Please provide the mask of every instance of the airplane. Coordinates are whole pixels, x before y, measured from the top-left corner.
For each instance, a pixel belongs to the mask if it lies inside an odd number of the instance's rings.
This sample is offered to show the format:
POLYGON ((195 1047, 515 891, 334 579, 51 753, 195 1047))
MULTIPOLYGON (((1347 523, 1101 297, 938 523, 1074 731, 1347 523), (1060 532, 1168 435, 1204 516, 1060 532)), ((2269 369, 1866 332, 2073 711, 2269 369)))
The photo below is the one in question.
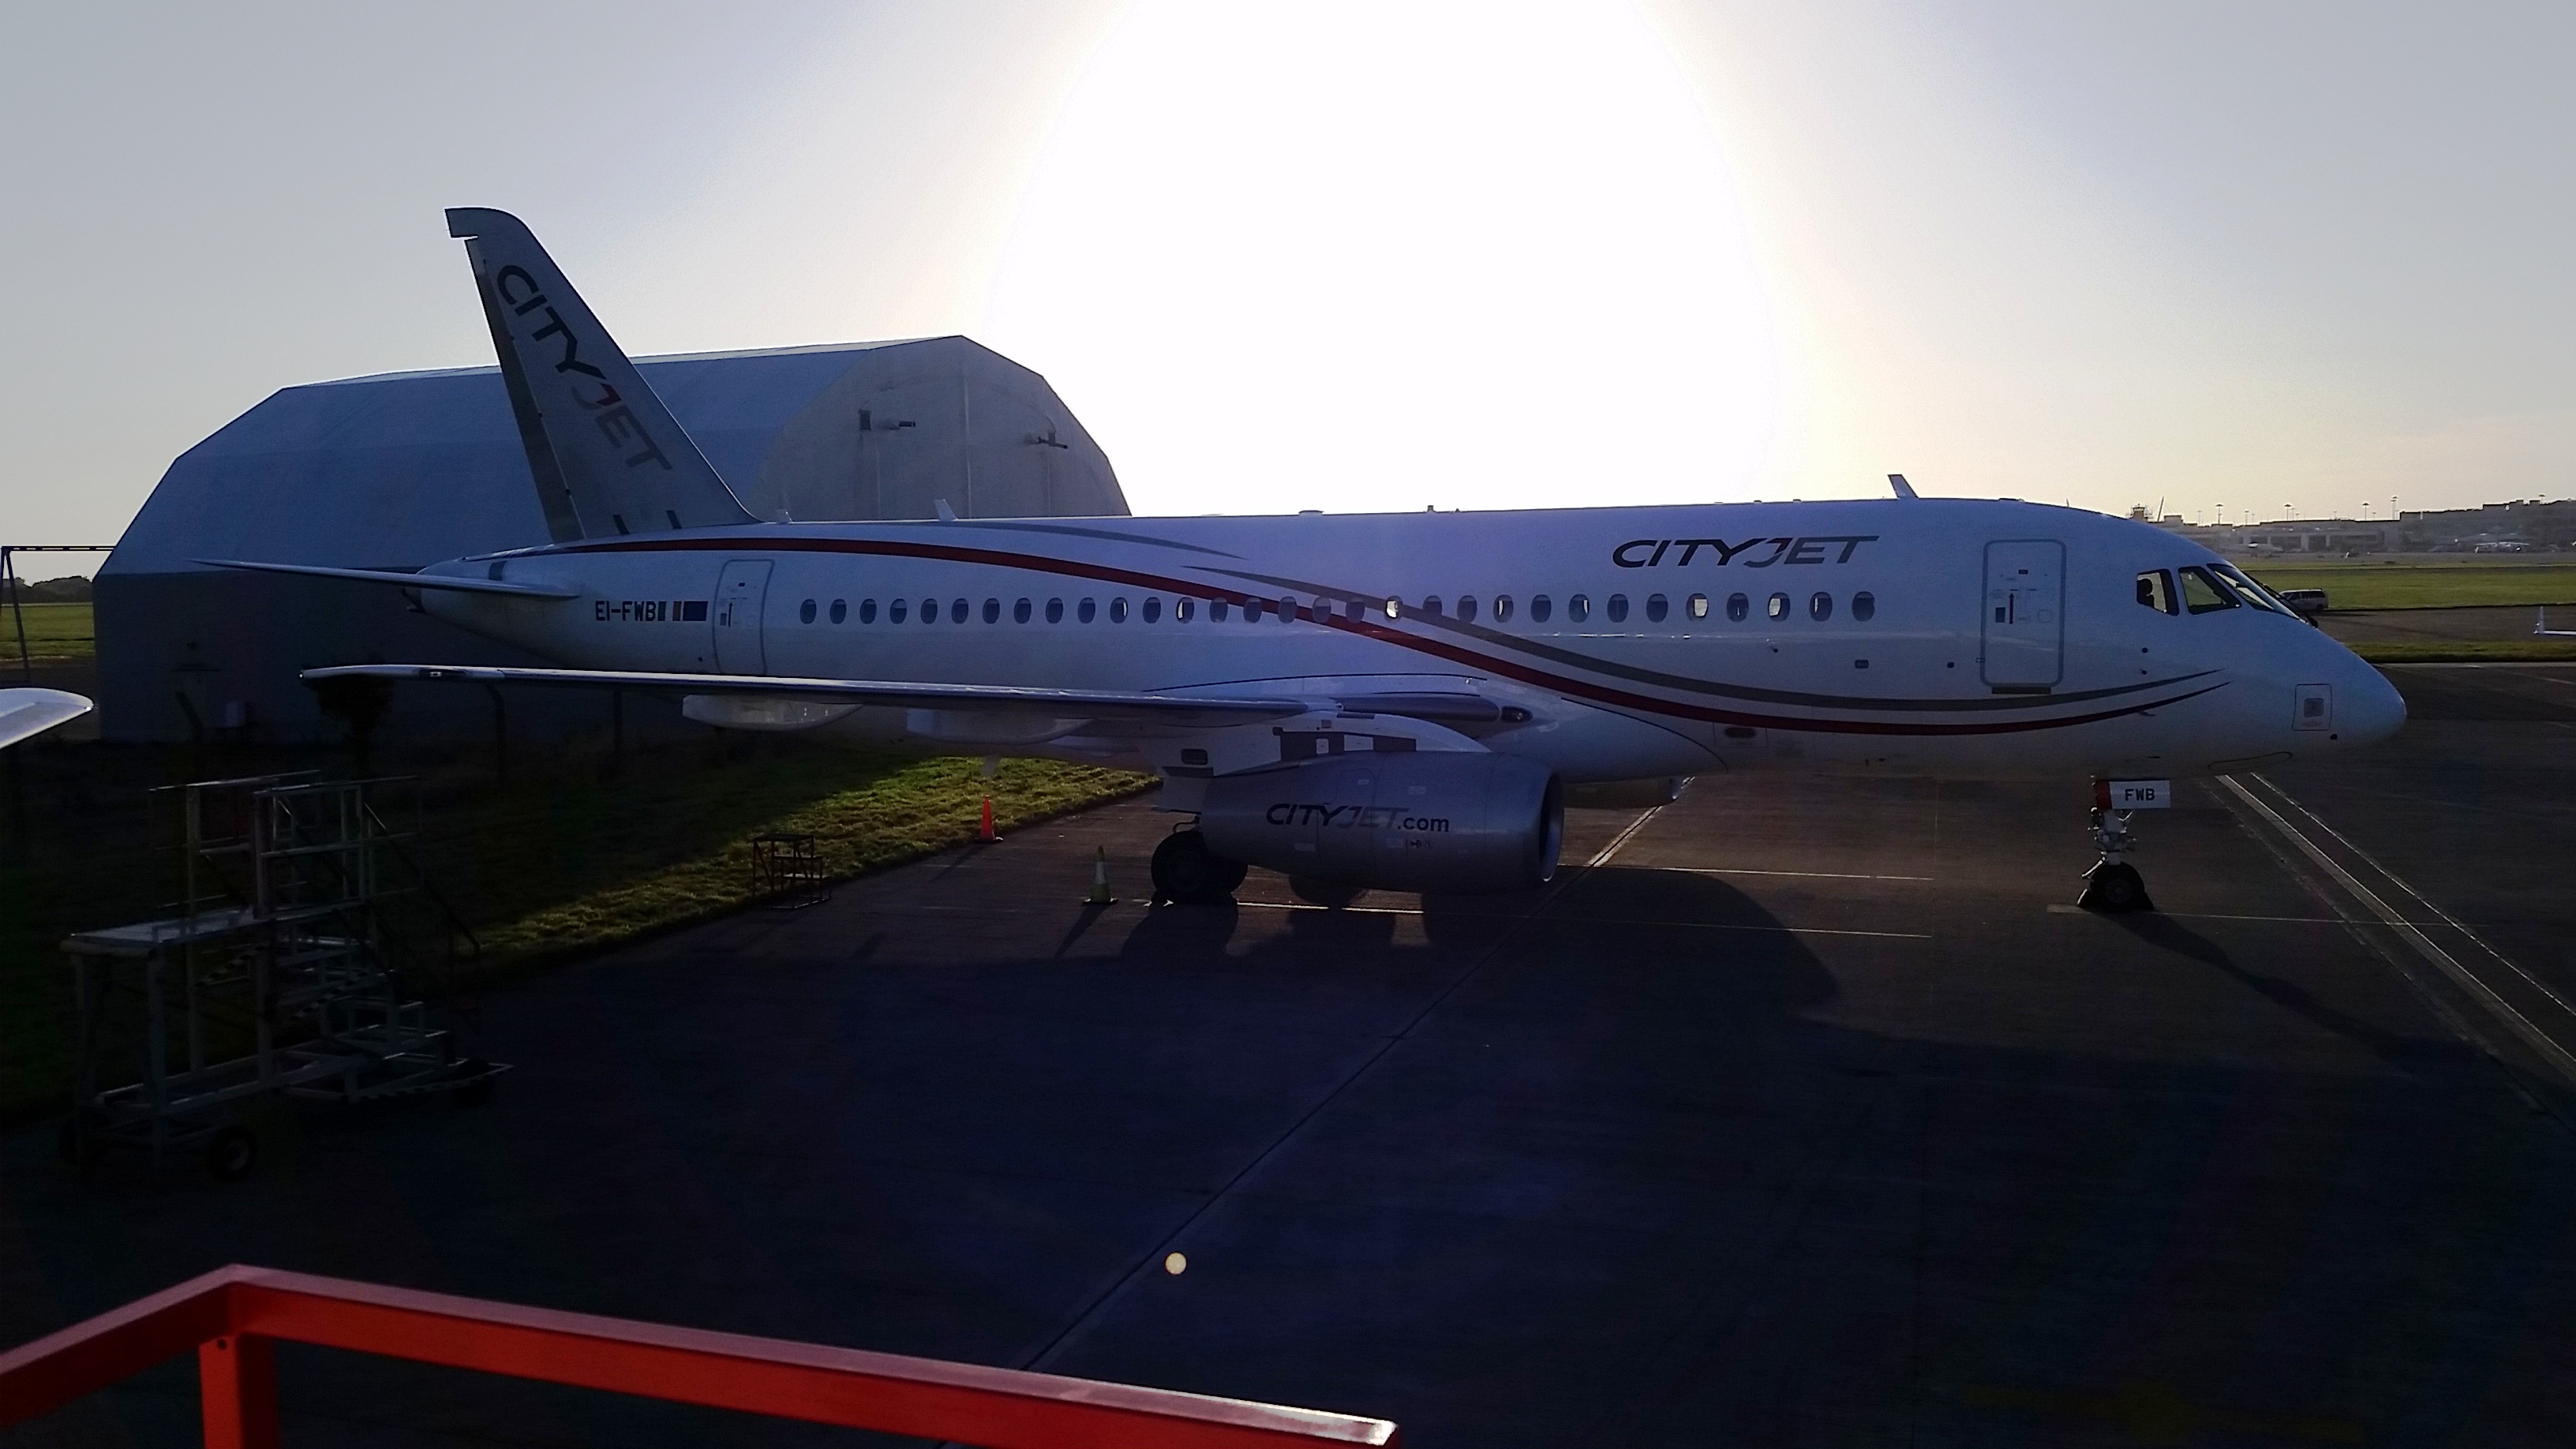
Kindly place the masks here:
POLYGON ((392 663, 306 670, 306 681, 350 676, 669 692, 688 718, 731 730, 799 732, 864 746, 1123 764, 1159 776, 1158 808, 1186 816, 1152 858, 1157 900, 1221 902, 1255 865, 1284 873, 1308 900, 1366 888, 1467 893, 1536 889, 1556 875, 1566 797, 1668 799, 1683 778, 1788 771, 2092 780, 2095 848, 2081 903, 2105 910, 2153 909, 2130 853, 2130 810, 2170 804, 2170 779, 2252 769, 2382 738, 2403 723, 2405 703, 2381 675, 2217 555, 2153 525, 2022 501, 1921 497, 1897 474, 1889 499, 1266 517, 966 519, 806 523, 755 519, 700 453, 524 224, 499 210, 451 209, 449 232, 464 240, 552 542, 397 571, 232 559, 205 564, 399 585, 432 615, 560 663, 555 669, 392 663))
POLYGON ((89 712, 94 707, 91 700, 75 693, 36 687, 0 688, 0 748, 12 746, 89 712))

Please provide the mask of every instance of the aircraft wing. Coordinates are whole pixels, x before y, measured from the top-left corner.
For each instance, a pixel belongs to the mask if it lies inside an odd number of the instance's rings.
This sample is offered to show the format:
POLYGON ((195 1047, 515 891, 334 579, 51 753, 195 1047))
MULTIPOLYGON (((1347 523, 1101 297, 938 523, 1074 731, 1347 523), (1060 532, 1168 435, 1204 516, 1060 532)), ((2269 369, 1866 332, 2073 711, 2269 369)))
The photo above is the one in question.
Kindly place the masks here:
POLYGON ((578 598, 580 589, 565 585, 417 574, 391 570, 378 570, 217 559, 197 559, 192 562, 214 567, 391 584, 406 587, 555 599, 578 598))
POLYGON ((1149 723, 1186 728, 1212 728, 1329 709, 1352 715, 1378 714, 1443 723, 1517 723, 1529 720, 1531 711, 1470 692, 1439 691, 1210 696, 983 685, 762 676, 481 666, 380 664, 331 667, 305 671, 299 677, 308 682, 348 677, 645 690, 704 696, 803 700, 914 709, 999 713, 1046 719, 1149 723))
POLYGON ((87 713, 93 708, 92 700, 74 693, 41 688, 0 688, 0 747, 12 745, 87 713))
POLYGON ((1298 715, 1327 702, 1287 696, 1195 696, 982 685, 709 674, 435 665, 354 665, 304 671, 299 677, 307 682, 348 677, 645 690, 697 695, 790 698, 914 709, 988 711, 1062 719, 1126 719, 1208 727, 1298 715))

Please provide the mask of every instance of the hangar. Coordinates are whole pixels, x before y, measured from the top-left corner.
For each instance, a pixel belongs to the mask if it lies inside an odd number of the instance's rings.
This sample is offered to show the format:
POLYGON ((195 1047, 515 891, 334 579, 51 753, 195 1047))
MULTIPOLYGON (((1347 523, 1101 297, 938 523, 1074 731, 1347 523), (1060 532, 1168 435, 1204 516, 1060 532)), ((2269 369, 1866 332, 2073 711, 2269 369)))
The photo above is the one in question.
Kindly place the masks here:
MULTIPOLYGON (((281 389, 174 461, 97 576, 98 696, 105 736, 123 741, 182 741, 204 736, 275 742, 332 738, 338 730, 295 676, 303 668, 386 659, 539 665, 524 652, 468 634, 411 608, 397 589, 204 567, 201 557, 405 570, 461 555, 546 544, 549 534, 497 367, 377 375, 281 389)), ((1108 459, 1040 375, 960 335, 922 339, 640 359, 637 366, 750 511, 764 518, 851 520, 935 517, 941 500, 962 517, 1125 516, 1129 511, 1108 459)), ((639 736, 684 729, 674 703, 531 691, 506 702, 511 735, 546 740, 607 728, 613 708, 639 736)), ((418 742, 490 740, 502 704, 475 691, 409 690, 377 736, 418 742)))

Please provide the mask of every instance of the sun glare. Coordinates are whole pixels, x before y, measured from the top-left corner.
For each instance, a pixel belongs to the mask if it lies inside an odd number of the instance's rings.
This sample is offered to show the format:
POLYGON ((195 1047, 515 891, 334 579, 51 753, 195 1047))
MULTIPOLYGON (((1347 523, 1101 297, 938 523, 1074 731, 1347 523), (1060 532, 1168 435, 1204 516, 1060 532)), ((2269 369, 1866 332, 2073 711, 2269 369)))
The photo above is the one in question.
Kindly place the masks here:
POLYGON ((1624 8, 1582 4, 1380 3, 1244 7, 1144 0, 1106 41, 1056 123, 1000 266, 981 338, 1045 374, 1109 452, 1138 513, 1485 508, 1689 501, 1739 495, 1771 446, 1779 388, 1770 317, 1721 155, 1694 100, 1647 25, 1624 8))

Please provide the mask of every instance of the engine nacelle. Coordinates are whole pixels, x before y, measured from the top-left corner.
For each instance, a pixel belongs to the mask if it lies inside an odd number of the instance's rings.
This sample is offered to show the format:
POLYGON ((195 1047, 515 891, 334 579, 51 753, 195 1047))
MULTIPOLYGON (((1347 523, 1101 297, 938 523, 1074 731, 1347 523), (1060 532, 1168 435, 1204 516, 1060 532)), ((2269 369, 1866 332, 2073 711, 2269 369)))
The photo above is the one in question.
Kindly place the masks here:
POLYGON ((1562 792, 1552 772, 1533 762, 1487 752, 1423 752, 1333 758, 1210 781, 1199 821, 1207 845, 1221 857, 1294 875, 1385 889, 1496 893, 1533 888, 1552 880, 1562 839, 1562 792))

